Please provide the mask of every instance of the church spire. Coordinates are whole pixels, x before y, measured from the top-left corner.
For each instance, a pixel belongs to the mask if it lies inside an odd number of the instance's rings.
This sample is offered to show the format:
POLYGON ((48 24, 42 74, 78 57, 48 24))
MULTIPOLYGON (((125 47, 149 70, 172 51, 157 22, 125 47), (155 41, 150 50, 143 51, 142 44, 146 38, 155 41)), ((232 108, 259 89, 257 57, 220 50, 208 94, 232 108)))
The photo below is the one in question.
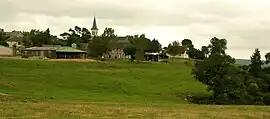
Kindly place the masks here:
POLYGON ((91 29, 92 33, 93 36, 97 36, 98 34, 98 30, 95 16, 94 15, 93 25, 91 29))
POLYGON ((98 30, 96 22, 96 18, 94 17, 93 25, 91 30, 98 30))

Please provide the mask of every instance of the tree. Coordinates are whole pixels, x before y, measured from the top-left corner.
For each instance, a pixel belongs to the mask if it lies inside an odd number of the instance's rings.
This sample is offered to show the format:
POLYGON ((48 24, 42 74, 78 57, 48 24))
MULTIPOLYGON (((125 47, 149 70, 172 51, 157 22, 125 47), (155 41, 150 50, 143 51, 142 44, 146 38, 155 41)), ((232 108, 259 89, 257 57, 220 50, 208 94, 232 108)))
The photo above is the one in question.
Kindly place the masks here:
POLYGON ((184 39, 184 41, 183 39, 181 43, 183 47, 184 46, 185 46, 189 48, 189 47, 193 45, 191 40, 189 39, 184 39))
POLYGON ((5 41, 10 37, 8 37, 4 31, 5 30, 0 28, 0 45, 5 46, 7 46, 8 48, 9 44, 5 41))
POLYGON ((135 52, 136 59, 138 62, 144 59, 145 50, 146 52, 148 48, 149 50, 149 44, 150 40, 144 36, 146 35, 144 34, 141 35, 127 36, 132 46, 133 45, 136 49, 136 54, 135 52))
POLYGON ((201 51, 198 49, 193 48, 189 48, 189 51, 188 49, 187 53, 189 56, 189 58, 193 59, 197 59, 201 60, 205 59, 205 55, 203 51, 201 51))
POLYGON ((49 28, 44 31, 40 31, 40 30, 33 29, 29 32, 25 32, 23 33, 24 35, 23 40, 22 42, 27 46, 25 47, 36 46, 41 46, 45 44, 47 45, 51 45, 53 44, 53 40, 54 36, 51 35, 50 32, 49 28))
POLYGON ((8 36, 7 35, 4 30, 5 29, 1 29, 0 27, 0 41, 5 41, 10 37, 8 36))
POLYGON ((104 32, 103 33, 100 37, 94 37, 89 43, 89 48, 90 56, 95 57, 100 57, 104 55, 117 48, 116 45, 117 47, 117 37, 115 33, 114 34, 114 29, 110 28, 105 28, 104 32))
POLYGON ((59 35, 63 38, 63 39, 67 41, 66 45, 67 44, 69 46, 71 46, 71 44, 75 43, 79 46, 80 43, 88 43, 91 38, 91 32, 86 28, 82 28, 78 26, 75 26, 74 29, 72 29, 70 28, 68 32, 65 32, 59 35))
POLYGON ((210 54, 209 47, 208 46, 202 46, 201 50, 206 58, 207 56, 208 58, 209 52, 210 54))
POLYGON ((180 46, 180 45, 179 41, 173 41, 172 44, 172 46, 180 46))
POLYGON ((261 57, 259 49, 255 49, 255 52, 254 53, 251 57, 251 64, 248 66, 250 67, 249 70, 250 74, 255 77, 258 78, 260 73, 261 73, 262 69, 263 62, 261 61, 261 57))
POLYGON ((89 55, 93 57, 100 57, 104 55, 104 52, 105 54, 108 50, 108 43, 109 41, 101 37, 94 37, 89 43, 89 50, 90 54, 89 55))
POLYGON ((115 34, 115 30, 112 28, 105 28, 105 29, 102 35, 101 34, 101 38, 103 38, 103 39, 108 41, 108 46, 107 44, 108 50, 107 52, 111 51, 117 48, 117 35, 115 34))
POLYGON ((110 38, 116 37, 116 36, 115 32, 113 28, 105 28, 105 29, 102 35, 100 36, 110 38))
POLYGON ((215 37, 213 38, 212 38, 210 42, 212 43, 209 45, 210 51, 211 54, 209 55, 217 54, 222 55, 226 55, 225 49, 226 51, 227 49, 227 43, 226 39, 219 39, 215 37))
POLYGON ((149 45, 147 51, 148 52, 158 52, 162 50, 162 47, 158 40, 154 39, 151 41, 149 41, 149 45))
POLYGON ((270 62, 270 52, 269 52, 265 55, 266 63, 267 64, 269 64, 270 62))
POLYGON ((244 103, 245 97, 247 97, 246 86, 244 83, 246 77, 244 75, 240 68, 235 67, 234 62, 235 64, 235 60, 231 57, 228 55, 224 55, 226 54, 225 49, 226 51, 227 44, 224 39, 220 40, 216 38, 215 38, 211 40, 210 49, 210 50, 212 54, 206 59, 202 61, 196 61, 195 66, 195 67, 192 72, 192 73, 196 80, 197 80, 208 86, 208 90, 213 92, 213 99, 214 103, 219 104, 229 104, 244 103))
POLYGON ((131 57, 131 61, 132 63, 135 58, 136 51, 136 47, 132 45, 129 45, 127 46, 123 49, 123 51, 125 54, 126 55, 130 55, 131 57))

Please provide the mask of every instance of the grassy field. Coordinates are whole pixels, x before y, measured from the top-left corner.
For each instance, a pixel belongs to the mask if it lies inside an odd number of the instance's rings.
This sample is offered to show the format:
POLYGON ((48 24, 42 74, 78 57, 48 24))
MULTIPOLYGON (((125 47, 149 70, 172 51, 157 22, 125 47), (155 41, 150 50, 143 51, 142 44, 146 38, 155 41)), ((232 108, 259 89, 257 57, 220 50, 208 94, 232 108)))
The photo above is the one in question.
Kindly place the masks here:
POLYGON ((103 117, 120 118, 193 118, 197 119, 206 118, 216 118, 220 119, 231 118, 270 118, 270 108, 259 106, 209 106, 189 104, 183 97, 189 93, 196 94, 210 94, 205 91, 205 86, 194 80, 190 74, 191 70, 191 65, 187 65, 182 61, 176 61, 172 63, 153 63, 133 64, 123 61, 97 62, 62 62, 34 60, 29 61, 25 60, 5 59, 0 59, 0 117, 7 118, 48 118, 52 119, 63 118, 99 118, 103 117))

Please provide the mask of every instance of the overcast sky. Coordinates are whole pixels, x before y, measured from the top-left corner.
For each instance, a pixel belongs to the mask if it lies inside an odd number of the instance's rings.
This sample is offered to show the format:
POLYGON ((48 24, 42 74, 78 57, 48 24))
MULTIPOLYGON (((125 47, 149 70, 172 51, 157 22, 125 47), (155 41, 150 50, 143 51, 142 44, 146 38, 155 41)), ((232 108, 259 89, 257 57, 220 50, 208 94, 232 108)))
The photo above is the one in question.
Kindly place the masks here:
POLYGON ((199 48, 203 45, 207 45, 212 37, 224 38, 228 40, 228 53, 236 58, 249 58, 255 48, 260 48, 262 55, 269 51, 270 53, 270 0, 0 0, 0 28, 4 28, 6 31, 17 30, 25 30, 36 29, 45 30, 47 27, 51 29, 52 34, 57 35, 76 25, 91 29, 94 15, 96 15, 98 27, 100 29, 99 33, 102 33, 105 27, 109 27, 114 28, 118 36, 124 35, 128 35, 145 33, 148 38, 157 38, 164 47, 170 42, 176 40, 182 41, 185 38, 191 39, 196 47, 199 48))

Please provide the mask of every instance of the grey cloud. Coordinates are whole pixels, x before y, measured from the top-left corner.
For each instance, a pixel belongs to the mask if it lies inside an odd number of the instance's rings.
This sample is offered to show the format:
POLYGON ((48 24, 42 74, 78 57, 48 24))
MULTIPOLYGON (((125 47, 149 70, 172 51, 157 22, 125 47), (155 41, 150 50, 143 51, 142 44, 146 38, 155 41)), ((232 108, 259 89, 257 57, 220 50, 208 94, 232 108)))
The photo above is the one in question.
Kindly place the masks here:
POLYGON ((0 0, 0 24, 16 27, 15 23, 19 21, 28 22, 38 21, 36 16, 41 16, 51 18, 45 22, 56 29, 65 29, 73 26, 67 26, 71 24, 78 21, 78 24, 83 24, 89 22, 89 26, 91 24, 94 13, 95 13, 98 19, 98 24, 104 26, 120 26, 128 28, 132 28, 135 27, 140 29, 153 27, 157 28, 168 27, 174 27, 177 32, 174 33, 175 37, 187 37, 194 38, 195 45, 208 44, 211 37, 215 36, 228 39, 229 47, 234 52, 238 50, 250 50, 256 47, 258 47, 264 50, 269 50, 270 41, 270 14, 268 14, 270 2, 265 0, 247 0, 243 1, 227 0, 167 0, 168 1, 160 0, 88 0, 7 0, 0 0), (19 14, 27 14, 26 18, 20 17, 19 14), (177 34, 178 31, 182 33, 177 34), (69 20, 75 20, 73 22, 69 20))

